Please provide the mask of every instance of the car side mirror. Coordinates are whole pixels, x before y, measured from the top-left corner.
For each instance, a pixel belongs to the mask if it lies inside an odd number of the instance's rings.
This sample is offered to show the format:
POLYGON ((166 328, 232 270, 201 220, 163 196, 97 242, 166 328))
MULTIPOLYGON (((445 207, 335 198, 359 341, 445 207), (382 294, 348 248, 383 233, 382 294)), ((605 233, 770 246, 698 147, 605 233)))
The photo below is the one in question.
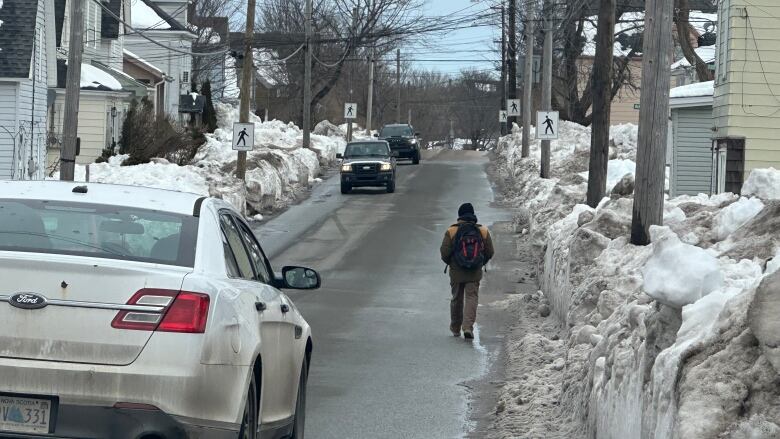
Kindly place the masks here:
POLYGON ((321 276, 314 270, 303 267, 288 266, 282 269, 282 278, 279 286, 283 289, 306 290, 313 290, 321 287, 321 276))
POLYGON ((337 153, 336 156, 337 159, 343 159, 343 154, 339 153, 337 153))
POLYGON ((400 156, 400 153, 397 151, 392 151, 391 153, 391 157, 395 157, 396 158, 400 156))
POLYGON ((418 131, 417 133, 415 133, 416 138, 417 137, 421 137, 421 135, 418 131))
POLYGON ((379 134, 378 133, 374 133, 373 136, 374 137, 378 138, 379 136, 379 134))

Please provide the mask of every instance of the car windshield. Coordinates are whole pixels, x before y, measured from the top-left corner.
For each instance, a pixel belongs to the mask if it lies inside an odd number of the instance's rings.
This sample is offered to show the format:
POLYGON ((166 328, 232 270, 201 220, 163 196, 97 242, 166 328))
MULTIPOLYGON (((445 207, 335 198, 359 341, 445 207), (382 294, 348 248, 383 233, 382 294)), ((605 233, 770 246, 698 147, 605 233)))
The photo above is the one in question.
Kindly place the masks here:
POLYGON ((347 146, 344 156, 347 157, 364 157, 368 156, 375 157, 386 157, 390 155, 389 147, 384 143, 376 142, 374 143, 354 143, 347 146))
POLYGON ((135 261, 193 267, 198 224, 197 217, 127 207, 35 200, 20 200, 0 199, 0 250, 71 255, 135 261))
POLYGON ((384 138, 391 137, 409 137, 413 136, 413 132, 410 126, 387 126, 382 128, 380 135, 380 137, 384 138))

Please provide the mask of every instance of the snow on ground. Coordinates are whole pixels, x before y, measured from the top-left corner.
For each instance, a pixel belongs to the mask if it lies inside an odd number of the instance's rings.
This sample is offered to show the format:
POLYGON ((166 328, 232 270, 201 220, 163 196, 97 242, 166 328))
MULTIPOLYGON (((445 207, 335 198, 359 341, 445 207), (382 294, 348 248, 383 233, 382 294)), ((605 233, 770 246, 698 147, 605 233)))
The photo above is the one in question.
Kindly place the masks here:
MULTIPOLYGON (((246 190, 235 176, 237 153, 232 150, 232 124, 238 121, 239 110, 227 104, 217 104, 218 128, 214 134, 206 134, 207 140, 189 166, 179 166, 162 159, 155 159, 150 163, 132 166, 120 166, 127 156, 114 156, 106 163, 89 164, 90 181, 95 182, 144 186, 192 193, 223 198, 241 210, 247 207, 250 213, 259 212, 284 206, 295 198, 297 193, 318 182, 323 167, 334 163, 337 153, 343 151, 346 144, 342 134, 337 131, 324 135, 312 134, 310 149, 302 148, 302 131, 294 125, 274 120, 265 122, 252 114, 251 121, 255 123, 255 149, 247 154, 246 190)), ((86 181, 86 166, 78 165, 76 169, 76 181, 86 181)), ((330 124, 323 121, 322 126, 330 124)))
MULTIPOLYGON (((683 196, 666 200, 664 210, 665 226, 652 228, 653 244, 641 248, 629 243, 633 201, 633 180, 621 180, 595 210, 582 204, 587 186, 589 128, 562 122, 560 139, 552 144, 552 179, 539 179, 539 142, 531 142, 530 158, 521 158, 521 133, 517 130, 500 140, 492 169, 507 199, 524 208, 516 218, 516 230, 525 232, 538 262, 538 279, 553 320, 562 328, 563 347, 553 350, 561 357, 563 376, 554 393, 566 438, 776 438, 780 428, 780 374, 772 362, 779 364, 777 309, 766 306, 750 307, 759 291, 771 291, 769 274, 780 267, 780 202, 778 198, 780 171, 754 170, 741 197, 733 194, 683 196)), ((497 437, 527 437, 539 428, 518 422, 510 413, 527 410, 527 397, 546 392, 533 388, 550 384, 524 381, 522 370, 508 384, 502 398, 497 437)), ((619 126, 611 129, 610 162, 635 160, 636 126, 619 126)), ((522 350, 508 357, 535 356, 534 348, 508 339, 507 348, 522 350)), ((533 346, 553 345, 552 334, 539 332, 533 346)), ((775 285, 780 285, 780 275, 774 273, 775 285)))

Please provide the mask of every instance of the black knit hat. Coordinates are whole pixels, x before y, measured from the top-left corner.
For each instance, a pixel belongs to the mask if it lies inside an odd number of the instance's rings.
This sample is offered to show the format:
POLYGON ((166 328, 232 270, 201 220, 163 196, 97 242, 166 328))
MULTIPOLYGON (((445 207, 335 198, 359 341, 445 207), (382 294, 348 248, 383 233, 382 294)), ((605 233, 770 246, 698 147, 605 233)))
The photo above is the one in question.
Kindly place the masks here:
POLYGON ((459 207, 458 212, 458 216, 461 217, 465 215, 474 215, 475 211, 473 205, 470 203, 464 203, 459 207))

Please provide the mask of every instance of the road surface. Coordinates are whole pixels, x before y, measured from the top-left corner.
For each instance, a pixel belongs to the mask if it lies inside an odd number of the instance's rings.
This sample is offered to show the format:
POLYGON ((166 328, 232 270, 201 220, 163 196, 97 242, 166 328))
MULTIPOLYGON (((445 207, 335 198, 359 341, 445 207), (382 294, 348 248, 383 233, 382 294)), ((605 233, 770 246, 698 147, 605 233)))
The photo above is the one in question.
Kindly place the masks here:
MULTIPOLYGON (((274 265, 299 264, 319 269, 324 279, 323 289, 313 292, 289 293, 312 327, 315 346, 310 377, 307 417, 307 436, 313 439, 378 438, 461 438, 474 426, 470 419, 470 393, 464 383, 479 382, 489 369, 493 351, 500 345, 496 320, 477 326, 475 342, 452 337, 449 331, 449 282, 437 252, 445 229, 456 220, 457 207, 463 202, 473 202, 481 223, 488 225, 508 219, 509 214, 491 207, 493 195, 485 173, 486 157, 483 153, 443 151, 423 161, 422 166, 399 166, 397 192, 390 195, 379 189, 356 190, 350 195, 340 195, 338 177, 329 179, 315 189, 310 199, 256 229, 274 265)), ((488 282, 481 293, 482 303, 501 296, 502 292, 488 282)), ((486 318, 492 311, 481 305, 479 317, 486 318)))

